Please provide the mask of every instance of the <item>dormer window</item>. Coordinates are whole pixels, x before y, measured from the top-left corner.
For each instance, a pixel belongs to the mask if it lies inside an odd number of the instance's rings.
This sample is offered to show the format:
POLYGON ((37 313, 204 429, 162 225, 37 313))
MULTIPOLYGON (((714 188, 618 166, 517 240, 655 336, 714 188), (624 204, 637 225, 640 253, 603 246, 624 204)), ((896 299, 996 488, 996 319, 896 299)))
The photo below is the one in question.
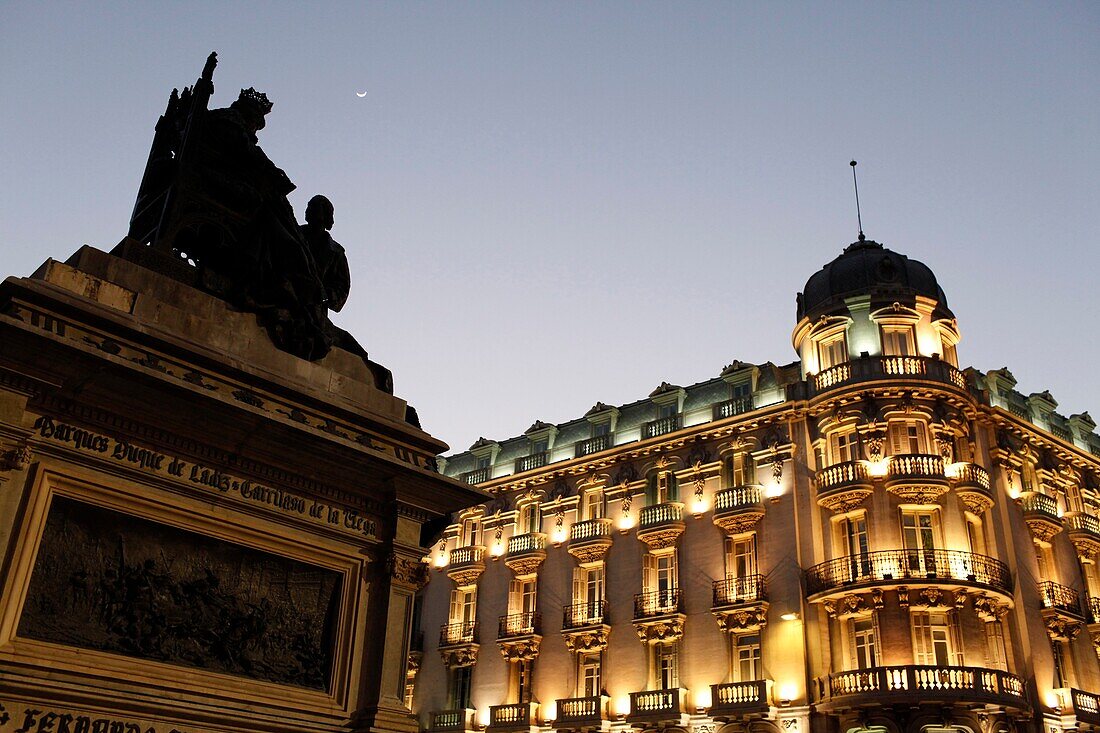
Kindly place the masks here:
POLYGON ((674 403, 658 405, 657 414, 658 419, 674 418, 678 413, 677 408, 678 406, 674 403))
POLYGON ((819 370, 823 370, 848 362, 848 353, 845 335, 843 333, 821 340, 818 345, 818 350, 819 370))

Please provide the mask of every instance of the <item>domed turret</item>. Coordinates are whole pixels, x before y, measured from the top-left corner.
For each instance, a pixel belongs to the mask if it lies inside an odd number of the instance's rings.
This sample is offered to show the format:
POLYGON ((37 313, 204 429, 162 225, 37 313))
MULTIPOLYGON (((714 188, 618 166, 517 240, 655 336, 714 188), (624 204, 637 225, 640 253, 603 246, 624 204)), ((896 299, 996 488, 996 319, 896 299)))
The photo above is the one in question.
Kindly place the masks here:
POLYGON ((843 253, 810 277, 797 300, 798 323, 793 334, 794 347, 800 354, 804 375, 819 372, 864 356, 911 357, 938 357, 957 367, 955 347, 959 339, 955 317, 948 306, 946 297, 930 267, 864 238, 861 233, 860 239, 844 249, 843 253))
POLYGON ((874 241, 861 239, 845 248, 843 253, 810 277, 798 299, 798 319, 807 318, 812 321, 823 316, 846 312, 845 299, 852 296, 871 295, 873 311, 876 304, 890 305, 895 302, 912 307, 918 295, 937 301, 937 312, 934 318, 954 318, 947 304, 946 298, 930 268, 922 263, 895 252, 874 241))

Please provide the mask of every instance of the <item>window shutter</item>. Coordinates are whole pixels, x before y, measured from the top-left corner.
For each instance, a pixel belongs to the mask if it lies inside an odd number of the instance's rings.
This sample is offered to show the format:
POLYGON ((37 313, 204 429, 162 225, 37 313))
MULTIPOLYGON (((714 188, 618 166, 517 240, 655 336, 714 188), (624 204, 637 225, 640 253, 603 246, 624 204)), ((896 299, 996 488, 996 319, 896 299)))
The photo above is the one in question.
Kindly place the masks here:
POLYGON ((911 623, 913 642, 914 662, 919 665, 929 665, 935 663, 931 641, 930 619, 928 612, 911 612, 911 623))
POLYGON ((652 473, 647 477, 645 493, 647 505, 651 506, 657 503, 657 473, 652 473))
POLYGON ((873 658, 872 660, 873 666, 879 666, 882 655, 880 648, 882 638, 880 630, 879 619, 879 613, 876 611, 872 611, 871 615, 873 635, 873 658))
POLYGON ((855 634, 855 618, 849 617, 845 622, 848 631, 849 669, 858 669, 858 663, 857 648, 855 634))
POLYGON ((582 568, 577 567, 573 569, 572 591, 572 604, 578 604, 583 603, 587 600, 584 595, 584 590, 585 586, 583 576, 585 572, 582 568))
POLYGON ((656 589, 656 559, 654 555, 647 553, 643 555, 643 592, 650 592, 656 589))
POLYGON ((890 455, 899 455, 907 452, 906 439, 906 424, 901 421, 890 422, 888 431, 889 435, 890 455))
POLYGON ((963 646, 959 628, 957 614, 949 611, 946 617, 951 641, 953 656, 953 663, 958 666, 964 666, 963 655, 963 646))
POLYGON ((509 614, 522 612, 522 589, 520 581, 516 580, 511 580, 509 586, 509 600, 508 604, 509 614))
POLYGON ((668 501, 679 501, 678 486, 678 480, 675 474, 670 471, 667 475, 667 493, 668 501))
POLYGON ((462 612, 459 591, 455 589, 451 591, 450 600, 449 623, 456 623, 460 621, 462 616, 462 612))

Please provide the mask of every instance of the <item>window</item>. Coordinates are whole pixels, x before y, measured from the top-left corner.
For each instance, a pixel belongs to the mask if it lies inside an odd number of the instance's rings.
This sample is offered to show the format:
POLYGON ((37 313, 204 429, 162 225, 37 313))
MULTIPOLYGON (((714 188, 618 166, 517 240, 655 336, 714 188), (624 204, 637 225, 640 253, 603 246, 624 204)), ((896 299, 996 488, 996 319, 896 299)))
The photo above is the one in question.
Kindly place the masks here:
MULTIPOLYGON (((928 510, 907 511, 902 514, 902 531, 903 547, 909 551, 906 555, 908 572, 915 575, 935 576, 937 574, 936 557, 939 530, 936 512, 928 510)), ((940 568, 941 573, 947 568, 940 568)))
POLYGON ((592 425, 591 432, 591 437, 601 437, 610 435, 610 422, 600 422, 592 425))
POLYGON ((844 333, 839 335, 824 339, 818 344, 818 350, 819 370, 824 370, 837 365, 842 364, 848 361, 848 356, 844 333))
POLYGON ((941 338, 941 358, 952 366, 958 366, 958 360, 956 346, 941 338))
POLYGON ((450 698, 450 705, 451 709, 466 709, 471 707, 470 700, 472 673, 472 667, 457 667, 451 673, 450 698))
POLYGON ((748 634, 732 635, 733 681, 738 682, 748 682, 762 679, 760 635, 756 634, 748 634))
POLYGON ((537 582, 535 578, 511 581, 509 591, 509 613, 514 614, 532 614, 536 611, 537 593, 537 582))
POLYGON ((456 589, 451 592, 449 619, 450 624, 461 624, 473 623, 476 619, 476 587, 467 589, 456 589))
POLYGON ((580 606, 579 613, 575 611, 573 620, 574 624, 595 623, 601 623, 603 619, 603 602, 605 590, 605 571, 602 565, 588 567, 579 567, 574 569, 572 604, 580 606))
POLYGON ((877 641, 877 619, 873 616, 866 618, 854 618, 849 621, 850 643, 853 667, 857 669, 869 669, 878 666, 877 641))
POLYGON ((756 563, 756 547, 754 534, 742 537, 732 538, 727 537, 725 541, 726 549, 725 565, 727 578, 743 579, 757 574, 756 563))
POLYGON ((889 356, 912 356, 916 354, 914 329, 910 326, 882 326, 882 332, 883 354, 889 356))
POLYGON ((1063 644, 1059 641, 1051 641, 1051 647, 1053 659, 1054 687, 1059 688, 1070 687, 1069 681, 1066 675, 1066 669, 1063 644))
POLYGON ((898 420, 889 422, 889 434, 891 451, 891 455, 914 454, 927 454, 927 432, 923 423, 913 420, 898 420))
POLYGON ((583 653, 578 655, 578 697, 596 697, 600 695, 602 690, 601 671, 602 666, 600 653, 583 653))
POLYGON ((482 526, 479 518, 470 518, 463 521, 462 528, 462 546, 468 546, 481 545, 482 530, 482 526))
POLYGON ((650 554, 643 555, 643 576, 644 592, 648 594, 652 611, 660 613, 670 613, 675 611, 677 607, 677 560, 675 552, 671 552, 658 555, 650 554))
POLYGON ((1006 651, 1002 624, 1000 620, 985 623, 987 650, 987 667, 1007 671, 1007 664, 1006 651))
POLYGON ((675 417, 678 413, 678 405, 676 401, 668 403, 657 405, 657 418, 662 419, 675 417))
POLYGON ((477 459, 477 469, 485 469, 491 467, 492 461, 489 456, 482 456, 477 459))
POLYGON ((751 454, 746 451, 737 453, 725 459, 725 466, 730 487, 746 486, 755 484, 755 462, 751 454))
POLYGON ((915 663, 919 665, 958 666, 963 664, 962 651, 955 615, 949 612, 932 613, 928 612, 912 612, 911 617, 915 663))
POLYGON ((832 464, 845 463, 855 461, 860 459, 860 451, 858 435, 853 429, 853 431, 842 433, 835 433, 830 436, 830 452, 833 459, 832 464))
POLYGON ((647 478, 647 484, 646 491, 648 503, 652 505, 678 501, 678 482, 675 474, 671 471, 652 471, 647 478))
POLYGON ((516 702, 522 704, 531 702, 533 689, 533 667, 534 661, 531 659, 522 659, 512 663, 515 683, 515 694, 514 698, 516 702))
POLYGON ((658 643, 653 646, 655 673, 656 689, 675 689, 679 687, 678 664, 678 649, 676 643, 664 644, 658 643))
POLYGON ((530 455, 536 455, 548 451, 548 439, 546 438, 531 441, 530 448, 530 455))
POLYGON ((583 519, 588 520, 599 519, 605 517, 605 509, 604 494, 602 489, 596 488, 585 490, 582 500, 582 515, 583 519))
POLYGON ((849 572, 852 580, 858 579, 870 576, 872 570, 870 557, 866 518, 863 514, 852 517, 844 517, 838 523, 838 530, 840 534, 840 541, 849 560, 849 572))
POLYGON ((540 506, 538 502, 532 502, 521 505, 519 512, 518 524, 517 528, 521 534, 535 533, 540 531, 541 523, 541 517, 540 506))

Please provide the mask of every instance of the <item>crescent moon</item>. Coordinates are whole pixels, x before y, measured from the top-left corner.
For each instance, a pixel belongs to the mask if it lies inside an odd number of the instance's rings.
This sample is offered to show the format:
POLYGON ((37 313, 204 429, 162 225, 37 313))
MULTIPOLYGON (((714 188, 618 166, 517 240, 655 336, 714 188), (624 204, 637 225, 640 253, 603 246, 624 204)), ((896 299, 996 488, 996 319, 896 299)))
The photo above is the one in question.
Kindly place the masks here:
POLYGON ((356 96, 360 98, 364 98, 365 97, 367 93, 365 92, 356 92, 356 96))

